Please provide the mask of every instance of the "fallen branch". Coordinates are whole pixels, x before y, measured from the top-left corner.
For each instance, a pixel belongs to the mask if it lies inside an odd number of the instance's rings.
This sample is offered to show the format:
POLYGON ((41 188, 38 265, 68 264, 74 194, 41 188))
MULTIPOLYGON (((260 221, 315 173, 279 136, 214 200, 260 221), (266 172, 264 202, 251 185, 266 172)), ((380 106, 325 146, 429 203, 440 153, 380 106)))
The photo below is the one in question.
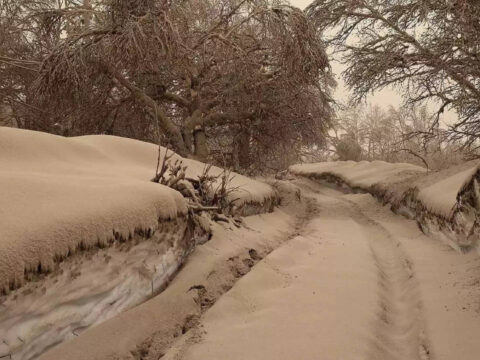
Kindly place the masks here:
POLYGON ((193 205, 193 204, 188 206, 190 210, 194 211, 192 212, 213 211, 219 211, 222 209, 219 207, 213 206, 209 206, 193 205))
POLYGON ((169 160, 173 157, 174 153, 172 152, 169 156, 168 152, 168 148, 166 148, 161 167, 160 168, 161 148, 159 144, 159 148, 157 162, 156 174, 154 178, 152 180, 153 182, 158 183, 165 184, 166 180, 165 175, 169 167, 169 160))

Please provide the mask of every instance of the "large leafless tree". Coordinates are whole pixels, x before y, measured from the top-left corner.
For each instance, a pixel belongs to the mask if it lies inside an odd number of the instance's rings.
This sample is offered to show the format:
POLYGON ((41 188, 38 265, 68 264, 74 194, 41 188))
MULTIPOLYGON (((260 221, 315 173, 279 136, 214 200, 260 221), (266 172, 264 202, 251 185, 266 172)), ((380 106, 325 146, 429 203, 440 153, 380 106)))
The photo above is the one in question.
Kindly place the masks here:
MULTIPOLYGON (((316 21, 318 26, 331 35, 328 41, 348 66, 344 74, 347 83, 353 90, 357 99, 362 98, 372 91, 391 85, 402 90, 411 103, 433 99, 439 104, 438 115, 447 108, 452 108, 458 112, 460 120, 453 124, 449 124, 448 134, 451 140, 459 140, 466 146, 477 147, 480 134, 480 2, 468 0, 315 0, 308 9, 308 13, 316 21)), ((439 124, 434 123, 434 128, 439 124)))
MULTIPOLYGON (((38 124, 29 124, 30 128, 60 132, 66 136, 88 133, 107 133, 154 141, 160 137, 182 155, 205 159, 209 152, 208 144, 213 136, 228 137, 233 158, 244 167, 259 158, 258 151, 267 152, 280 145, 290 147, 322 141, 332 115, 329 93, 333 83, 320 32, 302 11, 276 0, 189 0, 183 1, 151 0, 88 0, 78 1, 0 0, 5 17, 17 23, 4 26, 16 30, 25 38, 20 42, 8 35, 12 44, 25 44, 35 37, 48 46, 35 46, 31 53, 11 54, 3 70, 12 74, 15 67, 24 72, 21 79, 25 85, 16 89, 19 102, 32 97, 33 104, 46 114, 38 124), (12 12, 11 4, 16 4, 19 13, 12 12), (46 33, 54 39, 46 42, 46 33)), ((7 88, 8 102, 12 101, 12 90, 7 88)), ((11 49, 1 48, 1 54, 8 54, 11 49)), ((2 81, 2 92, 6 82, 2 81)))

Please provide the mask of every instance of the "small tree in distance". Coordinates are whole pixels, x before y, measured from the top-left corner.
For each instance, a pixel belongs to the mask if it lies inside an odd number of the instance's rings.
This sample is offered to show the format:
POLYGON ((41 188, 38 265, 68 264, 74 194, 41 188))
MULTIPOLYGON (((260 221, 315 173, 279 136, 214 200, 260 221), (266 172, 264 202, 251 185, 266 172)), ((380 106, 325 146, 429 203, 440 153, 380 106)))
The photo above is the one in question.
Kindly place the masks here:
POLYGON ((467 154, 457 151, 455 147, 447 141, 446 131, 439 128, 431 129, 433 123, 436 119, 435 114, 430 112, 426 106, 415 106, 408 108, 402 107, 397 109, 391 106, 386 110, 376 105, 366 106, 358 105, 338 112, 334 125, 335 130, 330 137, 330 142, 335 150, 335 157, 339 160, 352 160, 356 161, 363 160, 381 160, 389 162, 407 162, 437 170, 462 162, 467 154), (430 131, 433 137, 427 139, 418 135, 430 131))

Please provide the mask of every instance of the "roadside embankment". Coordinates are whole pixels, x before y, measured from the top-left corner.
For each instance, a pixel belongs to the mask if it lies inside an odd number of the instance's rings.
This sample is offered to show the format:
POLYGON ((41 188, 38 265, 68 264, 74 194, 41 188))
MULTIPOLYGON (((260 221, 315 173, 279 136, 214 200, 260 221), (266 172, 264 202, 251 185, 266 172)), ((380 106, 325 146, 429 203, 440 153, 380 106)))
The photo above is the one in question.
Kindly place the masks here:
MULTIPOLYGON (((130 139, 102 135, 67 138, 39 132, 0 127, 0 357, 9 355, 13 359, 35 359, 47 349, 144 301, 164 289, 197 245, 206 241, 211 236, 207 217, 195 222, 189 210, 187 199, 178 191, 151 181, 155 173, 159 151, 156 145, 130 139)), ((272 211, 278 200, 278 192, 269 185, 233 173, 228 196, 231 214, 244 215, 272 211)), ((207 164, 174 155, 173 160, 182 160, 187 167, 187 177, 198 178, 203 172, 207 164)), ((212 166, 209 174, 218 176, 223 170, 212 166)))
POLYGON ((457 250, 462 252, 478 247, 479 237, 480 194, 478 182, 480 178, 479 163, 474 161, 440 171, 427 173, 426 169, 410 164, 397 163, 393 164, 380 161, 367 162, 340 161, 311 164, 292 165, 288 171, 293 174, 332 183, 355 192, 368 192, 383 203, 390 204, 392 210, 409 218, 416 220, 424 233, 434 235, 457 250))

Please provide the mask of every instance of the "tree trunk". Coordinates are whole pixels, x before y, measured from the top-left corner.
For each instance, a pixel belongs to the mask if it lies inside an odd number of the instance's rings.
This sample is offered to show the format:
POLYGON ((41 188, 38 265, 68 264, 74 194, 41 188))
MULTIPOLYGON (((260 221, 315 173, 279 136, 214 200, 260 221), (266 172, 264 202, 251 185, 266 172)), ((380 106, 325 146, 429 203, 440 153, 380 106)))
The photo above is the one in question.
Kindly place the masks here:
POLYGON ((174 122, 168 118, 164 111, 160 108, 156 102, 141 89, 137 87, 123 76, 116 70, 112 67, 106 66, 106 70, 124 87, 128 89, 134 97, 148 109, 150 114, 155 120, 160 128, 165 134, 173 147, 173 150, 183 157, 187 157, 190 153, 189 149, 186 148, 184 140, 180 131, 174 122))
MULTIPOLYGON (((186 149, 190 152, 196 148, 195 140, 194 135, 195 130, 201 120, 201 115, 202 115, 201 111, 197 108, 185 121, 184 126, 182 130, 182 134, 186 149)), ((193 152, 196 153, 196 150, 193 152)))
MULTIPOLYGON (((88 12, 85 12, 83 16, 83 24, 85 28, 85 30, 88 30, 90 27, 91 22, 92 14, 88 12)), ((83 6, 86 11, 92 11, 91 0, 84 0, 83 5, 83 6)))
POLYGON ((194 139, 194 154, 197 160, 204 162, 207 160, 209 153, 205 131, 203 128, 196 128, 193 133, 194 139))
POLYGON ((234 162, 236 170, 244 170, 248 168, 251 164, 250 147, 250 135, 249 131, 244 129, 239 133, 237 135, 234 139, 234 162))

